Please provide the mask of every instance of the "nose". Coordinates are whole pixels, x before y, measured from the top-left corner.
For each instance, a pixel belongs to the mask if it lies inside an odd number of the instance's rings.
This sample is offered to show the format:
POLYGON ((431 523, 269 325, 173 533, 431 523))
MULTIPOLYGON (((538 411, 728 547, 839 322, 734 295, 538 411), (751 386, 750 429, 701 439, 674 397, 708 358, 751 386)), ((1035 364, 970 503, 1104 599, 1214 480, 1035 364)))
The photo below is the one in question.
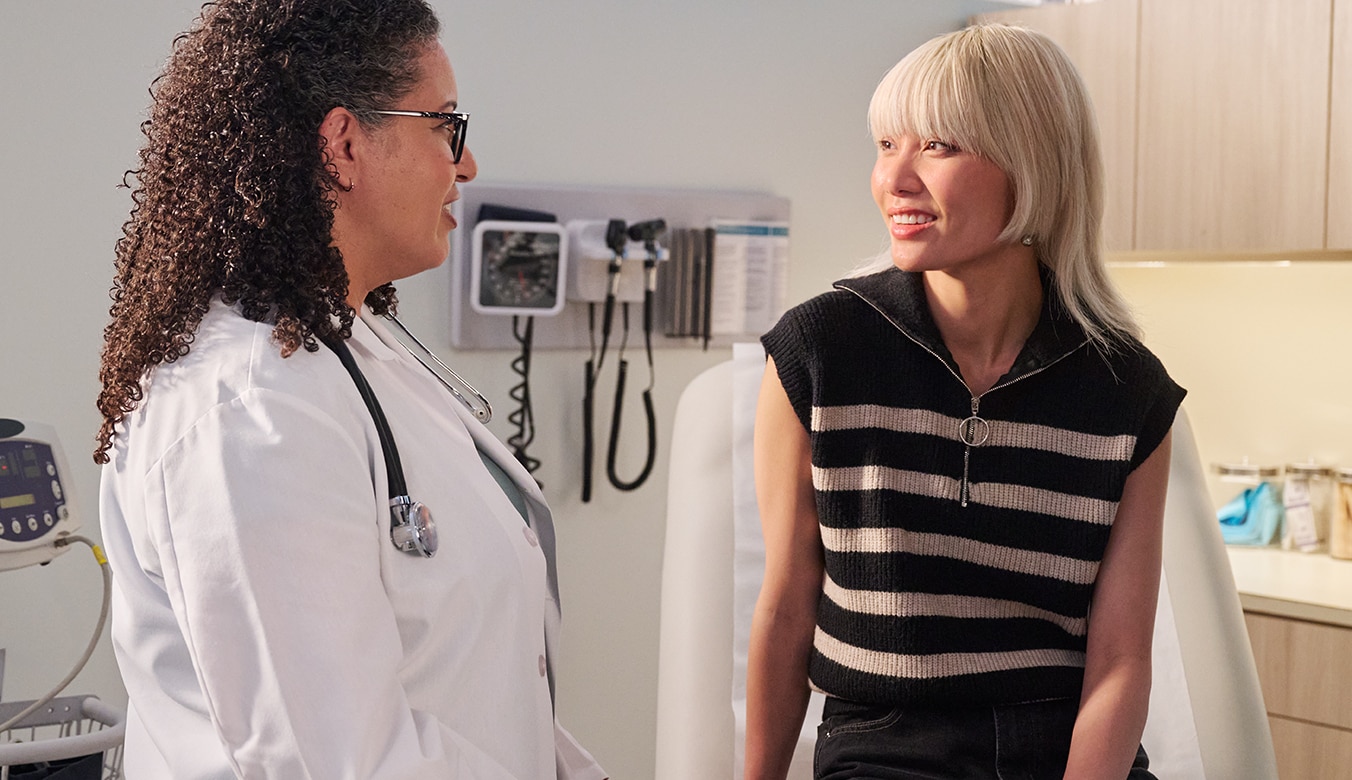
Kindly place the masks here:
POLYGON ((478 175, 477 162, 470 148, 466 146, 463 151, 460 162, 456 166, 456 182, 468 182, 474 179, 478 175))
POLYGON ((874 169, 875 184, 878 188, 890 194, 901 195, 918 193, 924 188, 917 171, 914 154, 907 151, 899 151, 893 154, 879 156, 874 169))

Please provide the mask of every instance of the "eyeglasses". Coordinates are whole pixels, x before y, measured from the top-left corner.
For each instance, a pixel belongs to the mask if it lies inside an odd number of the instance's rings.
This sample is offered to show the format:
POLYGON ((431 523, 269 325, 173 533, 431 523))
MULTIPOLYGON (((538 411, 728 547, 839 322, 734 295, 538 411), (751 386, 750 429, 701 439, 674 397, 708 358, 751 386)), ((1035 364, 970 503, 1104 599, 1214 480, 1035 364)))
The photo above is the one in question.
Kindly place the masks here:
POLYGON ((465 144, 469 114, 462 112, 436 112, 401 110, 376 110, 372 112, 381 115, 417 117, 441 120, 443 126, 451 132, 449 142, 453 155, 453 161, 458 165, 461 161, 465 144))

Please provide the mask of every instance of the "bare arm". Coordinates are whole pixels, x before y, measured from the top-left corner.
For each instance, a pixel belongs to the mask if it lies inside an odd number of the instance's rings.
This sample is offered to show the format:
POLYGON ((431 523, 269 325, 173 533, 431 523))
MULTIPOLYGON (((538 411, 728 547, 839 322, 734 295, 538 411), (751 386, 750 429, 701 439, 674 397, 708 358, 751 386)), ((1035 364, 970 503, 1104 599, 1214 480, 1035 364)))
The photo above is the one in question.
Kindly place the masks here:
POLYGON ((779 379, 773 360, 768 361, 758 401, 754 442, 756 487, 766 551, 766 572, 753 618, 749 649, 745 780, 780 780, 786 776, 798 738, 808 699, 807 667, 816 621, 816 609, 822 581, 823 555, 812 481, 809 437, 795 413, 779 379))
POLYGON ((1104 778, 1119 780, 1127 776, 1145 725, 1151 681, 1151 646, 1159 585, 1164 505, 1169 471, 1171 436, 1167 434, 1155 451, 1128 477, 1098 576, 1090 614, 1084 687, 1072 739, 1065 779, 1104 778))

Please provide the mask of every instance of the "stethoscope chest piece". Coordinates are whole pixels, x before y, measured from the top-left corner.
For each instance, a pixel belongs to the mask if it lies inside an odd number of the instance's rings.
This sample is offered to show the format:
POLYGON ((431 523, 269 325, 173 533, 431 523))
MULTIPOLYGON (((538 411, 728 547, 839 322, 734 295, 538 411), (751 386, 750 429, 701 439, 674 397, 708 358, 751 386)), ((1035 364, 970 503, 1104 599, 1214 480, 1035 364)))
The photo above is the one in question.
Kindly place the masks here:
POLYGON ((432 557, 438 549, 438 539, 435 522, 429 509, 422 502, 413 501, 407 496, 398 496, 390 500, 391 512, 391 524, 390 533, 391 541, 395 547, 402 551, 421 555, 428 558, 432 557))

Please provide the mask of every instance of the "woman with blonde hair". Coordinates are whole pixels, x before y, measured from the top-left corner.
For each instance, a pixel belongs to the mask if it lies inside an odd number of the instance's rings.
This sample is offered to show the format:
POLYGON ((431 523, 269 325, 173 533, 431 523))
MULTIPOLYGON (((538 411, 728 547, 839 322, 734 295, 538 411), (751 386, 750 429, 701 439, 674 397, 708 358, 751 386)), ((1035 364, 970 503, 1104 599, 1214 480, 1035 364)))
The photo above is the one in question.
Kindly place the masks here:
POLYGON ((1151 778, 1140 740, 1146 716, 1171 424, 1184 393, 1140 342, 1130 314, 1110 284, 1101 257, 1102 173, 1092 109, 1077 71, 1054 43, 1035 32, 995 24, 970 28, 931 40, 896 64, 875 90, 868 117, 877 149, 871 187, 890 237, 885 260, 788 312, 763 339, 769 358, 756 419, 756 477, 767 555, 765 578, 753 623, 748 676, 747 779, 784 778, 811 687, 828 695, 814 763, 817 778, 1151 778))

